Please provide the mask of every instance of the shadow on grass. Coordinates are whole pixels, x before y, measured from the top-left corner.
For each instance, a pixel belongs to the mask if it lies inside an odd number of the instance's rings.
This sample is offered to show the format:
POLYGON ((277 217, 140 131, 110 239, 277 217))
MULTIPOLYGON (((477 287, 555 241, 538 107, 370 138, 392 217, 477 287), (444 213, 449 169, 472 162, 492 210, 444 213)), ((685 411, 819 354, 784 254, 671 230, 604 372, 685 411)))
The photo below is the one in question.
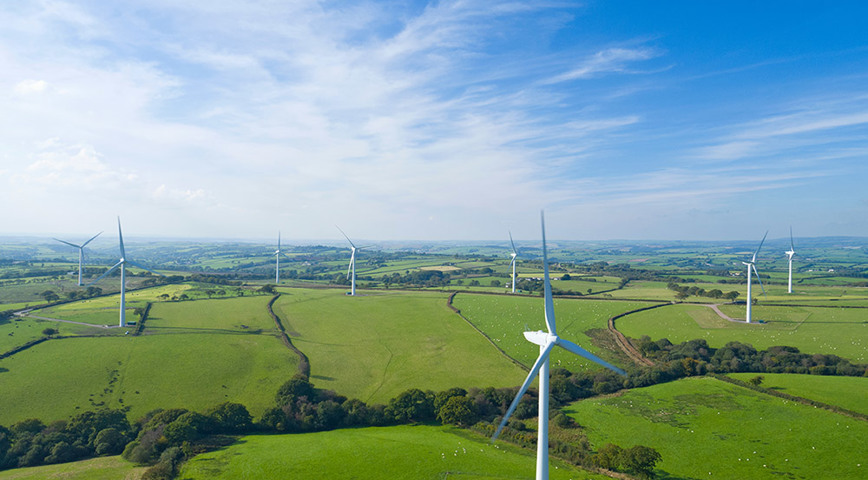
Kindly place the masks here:
POLYGON ((656 474, 655 479, 660 480, 699 480, 694 477, 686 477, 676 476, 664 471, 660 470, 656 470, 654 473, 656 474))

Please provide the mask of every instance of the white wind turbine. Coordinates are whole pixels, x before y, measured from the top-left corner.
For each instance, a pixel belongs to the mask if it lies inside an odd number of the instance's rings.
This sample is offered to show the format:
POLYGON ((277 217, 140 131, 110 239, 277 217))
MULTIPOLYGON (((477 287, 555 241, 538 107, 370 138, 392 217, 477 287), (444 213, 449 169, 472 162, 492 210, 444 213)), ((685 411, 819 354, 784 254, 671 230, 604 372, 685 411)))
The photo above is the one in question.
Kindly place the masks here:
POLYGON ((102 232, 92 237, 81 245, 77 245, 67 241, 62 240, 57 238, 52 238, 57 241, 79 249, 79 255, 78 278, 78 286, 82 286, 82 279, 83 259, 84 257, 83 250, 86 245, 99 236, 102 232))
POLYGON ((541 217, 543 248, 545 320, 548 331, 524 332, 525 339, 540 346, 540 354, 529 373, 493 436, 492 441, 496 439, 506 424, 533 380, 539 374, 539 399, 536 480, 548 480, 548 439, 549 393, 549 354, 556 345, 599 364, 620 374, 625 375, 624 371, 608 363, 575 344, 557 336, 556 331, 552 294, 547 261, 545 234, 544 213, 541 211, 541 217))
POLYGON ((789 273, 788 278, 788 293, 792 294, 792 274, 793 256, 795 255, 793 237, 792 231, 792 227, 790 227, 791 245, 790 250, 785 252, 787 256, 788 260, 788 269, 789 273))
POLYGON ((356 253, 357 251, 368 247, 356 247, 346 234, 336 225, 338 229, 344 236, 350 244, 351 248, 351 258, 348 267, 347 279, 351 279, 351 291, 350 295, 354 297, 356 293, 355 279, 356 281, 355 265, 356 253))
POLYGON ((125 265, 128 263, 136 267, 147 271, 156 275, 160 275, 160 274, 126 259, 125 251, 122 234, 120 219, 118 218, 119 246, 121 256, 118 263, 117 263, 102 275, 87 286, 89 286, 98 282, 110 274, 119 267, 121 272, 120 293, 120 303, 119 324, 120 328, 126 326, 125 315, 125 265))
POLYGON ((277 249, 274 253, 276 261, 275 274, 275 284, 279 285, 280 280, 279 279, 279 260, 281 253, 280 247, 281 243, 280 231, 279 230, 278 235, 277 249))
POLYGON ((754 253, 750 261, 741 263, 747 266, 747 281, 746 316, 746 323, 751 323, 751 314, 752 300, 751 296, 752 274, 755 274, 764 294, 764 288, 755 266, 756 259, 757 255, 763 244, 768 232, 767 230, 760 244, 754 253))
POLYGON ((515 293, 516 289, 516 269, 517 251, 514 244, 513 240, 511 236, 511 231, 509 234, 512 250, 511 258, 512 276, 512 293, 515 293))

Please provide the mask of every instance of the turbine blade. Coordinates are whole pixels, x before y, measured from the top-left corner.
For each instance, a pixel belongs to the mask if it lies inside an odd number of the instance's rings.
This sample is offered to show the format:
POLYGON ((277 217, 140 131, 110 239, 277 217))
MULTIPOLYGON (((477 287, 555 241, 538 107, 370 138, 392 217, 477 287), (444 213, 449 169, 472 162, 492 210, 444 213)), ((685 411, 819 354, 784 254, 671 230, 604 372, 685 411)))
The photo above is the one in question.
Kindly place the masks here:
POLYGON ((281 235, 279 230, 278 235, 278 239, 277 252, 281 251, 280 250, 281 242, 281 235))
POLYGON ((355 247, 355 245, 353 243, 345 233, 339 226, 335 225, 338 229, 343 235, 347 240, 354 249, 355 247))
POLYGON ((87 286, 91 286, 95 284, 107 276, 112 272, 115 270, 125 262, 121 261, 120 261, 117 263, 103 274, 95 280, 86 285, 87 286))
POLYGON ((355 249, 354 249, 351 255, 351 257, 350 261, 348 265, 347 275, 347 279, 349 279, 352 267, 354 266, 355 253, 355 249))
POLYGON ((83 246, 76 245, 66 241, 59 239, 53 237, 53 239, 57 241, 68 245, 77 248, 82 248, 83 246))
POLYGON ((554 346, 554 342, 550 342, 546 346, 537 359, 530 371, 526 379, 520 388, 517 394, 492 437, 492 441, 496 440, 502 430, 505 426, 508 420, 520 402, 521 399, 533 380, 537 375, 542 365, 546 360, 550 352, 554 346))
POLYGON ((145 270, 153 274, 161 276, 166 276, 164 275, 149 269, 131 261, 128 260, 125 262, 137 268, 145 270))
POLYGON ((125 252, 123 240, 121 226, 120 219, 118 216, 118 224, 119 240, 119 244, 121 256, 123 259, 125 256, 125 252))
POLYGON ((794 251, 794 247, 793 236, 792 228, 790 225, 790 229, 791 245, 791 251, 795 252, 794 251))
POLYGON ((621 375, 626 375, 625 371, 605 361, 574 343, 562 338, 558 338, 557 345, 573 353, 583 357, 609 369, 621 375))
POLYGON ((556 329, 552 295, 548 266, 545 233, 544 211, 541 211, 541 222, 542 236, 543 256, 544 278, 545 318, 546 324, 549 334, 556 335, 556 329))
POLYGON ((103 233, 102 231, 92 237, 81 245, 81 248, 83 248, 89 243, 103 233))
MULTIPOLYGON (((764 296, 765 294, 765 293, 763 285, 761 279, 755 266, 755 265, 752 264, 751 266, 760 285, 763 293, 764 296)), ((750 301, 749 298, 748 301, 750 301)))
POLYGON ((509 236, 512 249, 513 253, 517 255, 517 252, 514 244, 513 239, 511 235, 511 231, 509 231, 509 236))
POLYGON ((768 232, 769 231, 766 231, 758 247, 754 253, 752 258, 751 263, 755 263, 757 255, 761 248, 767 236, 768 232))

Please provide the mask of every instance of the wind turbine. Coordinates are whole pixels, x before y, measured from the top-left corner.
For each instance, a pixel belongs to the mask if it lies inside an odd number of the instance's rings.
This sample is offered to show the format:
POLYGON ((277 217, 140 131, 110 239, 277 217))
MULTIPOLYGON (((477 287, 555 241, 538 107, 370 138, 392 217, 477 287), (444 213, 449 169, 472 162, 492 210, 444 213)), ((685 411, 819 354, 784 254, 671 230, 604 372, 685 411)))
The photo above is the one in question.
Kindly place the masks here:
POLYGON ((274 253, 276 261, 275 282, 279 286, 279 260, 281 253, 280 247, 281 243, 280 231, 279 230, 278 235, 277 249, 274 253))
POLYGON ((98 282, 110 274, 119 267, 121 272, 120 295, 120 303, 119 324, 120 328, 126 326, 125 315, 125 267, 128 262, 131 265, 157 275, 161 275, 160 274, 126 259, 120 220, 118 216, 119 247, 121 256, 118 263, 117 263, 102 275, 88 285, 89 286, 98 282))
POLYGON ((351 258, 348 267, 347 279, 351 279, 351 291, 350 295, 355 296, 356 289, 355 282, 356 277, 355 270, 355 266, 356 252, 361 249, 367 247, 356 247, 346 234, 336 225, 338 229, 344 236, 351 245, 351 258))
POLYGON ((793 237, 792 231, 792 227, 790 227, 791 245, 790 250, 785 252, 787 256, 788 260, 788 269, 789 273, 788 278, 788 293, 792 294, 792 274, 793 256, 795 255, 793 237))
POLYGON ((768 233, 767 230, 760 244, 754 253, 750 261, 741 263, 747 266, 747 291, 746 314, 746 323, 751 323, 751 309, 752 305, 751 293, 752 273, 755 274, 764 294, 764 288, 755 266, 756 258, 758 253, 761 248, 768 233))
POLYGON ((510 242, 511 242, 512 252, 511 256, 512 258, 511 262, 512 272, 512 293, 515 293, 516 287, 516 269, 517 251, 514 244, 513 240, 511 236, 511 232, 509 232, 510 242))
POLYGON ((57 238, 52 238, 57 241, 79 249, 79 256, 78 279, 78 286, 82 286, 82 280, 83 258, 84 258, 83 251, 84 247, 93 240, 97 237, 104 232, 101 232, 96 235, 92 237, 81 245, 77 245, 57 238))
POLYGON ((525 339, 540 346, 540 354, 529 373, 493 436, 492 441, 496 439, 512 414, 535 377, 539 374, 539 399, 536 480, 548 480, 548 439, 549 393, 549 355, 555 346, 558 346, 597 363, 622 375, 626 375, 624 371, 604 361, 576 344, 557 336, 556 331, 552 294, 547 261, 545 235, 544 212, 541 212, 541 217, 543 248, 545 320, 548 331, 524 332, 525 339))

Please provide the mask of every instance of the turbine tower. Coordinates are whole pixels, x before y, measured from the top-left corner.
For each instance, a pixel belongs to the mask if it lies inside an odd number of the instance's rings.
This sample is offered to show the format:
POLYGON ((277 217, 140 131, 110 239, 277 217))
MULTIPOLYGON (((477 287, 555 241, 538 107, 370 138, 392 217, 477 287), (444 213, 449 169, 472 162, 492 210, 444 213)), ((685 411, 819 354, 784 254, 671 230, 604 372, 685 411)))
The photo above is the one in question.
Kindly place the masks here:
POLYGON ((84 247, 93 240, 97 237, 104 232, 101 232, 96 235, 92 237, 81 245, 77 245, 57 238, 53 238, 54 240, 79 249, 79 253, 78 280, 78 286, 82 286, 82 281, 83 259, 84 258, 83 251, 84 247))
POLYGON ((278 235, 277 249, 274 253, 276 261, 275 282, 276 285, 279 285, 280 280, 279 279, 279 260, 281 253, 280 247, 281 243, 280 231, 279 230, 278 235))
POLYGON ((121 272, 120 295, 120 303, 119 324, 120 328, 126 326, 125 315, 125 267, 127 263, 138 268, 145 270, 156 275, 160 274, 126 259, 120 220, 118 216, 118 224, 120 259, 117 263, 102 275, 88 285, 88 287, 98 282, 110 274, 119 267, 121 272))
POLYGON ((547 261, 545 235, 544 212, 541 212, 542 237, 543 241, 544 291, 545 320, 548 331, 523 332, 527 340, 540 346, 540 354, 529 373, 493 436, 492 441, 496 439, 512 414, 535 377, 539 374, 539 399, 536 480, 547 480, 549 463, 548 458, 549 383, 549 354, 556 345, 599 364, 620 374, 625 375, 624 371, 604 361, 576 344, 557 336, 556 331, 552 294, 547 261))
POLYGON ((512 274, 512 293, 515 293, 516 289, 516 267, 517 253, 510 231, 509 233, 510 241, 512 249, 511 260, 512 274))
POLYGON ((793 237, 792 231, 792 227, 790 227, 791 245, 790 250, 785 252, 787 256, 788 260, 788 293, 792 294, 792 274, 793 256, 795 255, 793 237))
POLYGON ((361 249, 367 247, 356 247, 346 234, 336 225, 339 231, 342 233, 349 243, 351 247, 351 256, 348 268, 347 278, 350 279, 351 277, 351 291, 350 295, 355 296, 356 289, 355 282, 356 278, 355 267, 356 252, 361 249))
POLYGON ((768 232, 768 230, 763 237, 760 244, 754 253, 750 261, 741 263, 747 266, 747 284, 746 319, 746 323, 751 323, 751 309, 752 305, 751 292, 751 287, 752 273, 755 274, 764 294, 764 288, 755 266, 756 259, 757 255, 763 244, 768 232))

